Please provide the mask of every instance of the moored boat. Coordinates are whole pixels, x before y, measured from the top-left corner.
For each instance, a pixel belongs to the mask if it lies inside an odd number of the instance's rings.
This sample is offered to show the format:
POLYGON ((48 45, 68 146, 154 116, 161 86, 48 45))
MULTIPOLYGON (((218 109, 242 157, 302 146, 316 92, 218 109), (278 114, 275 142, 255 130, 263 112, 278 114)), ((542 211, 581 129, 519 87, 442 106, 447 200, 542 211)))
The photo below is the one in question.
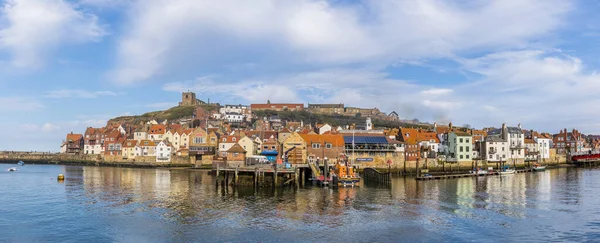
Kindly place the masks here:
POLYGON ((6 170, 10 172, 14 171, 18 171, 19 170, 15 167, 12 167, 8 169, 6 170))
POLYGON ((479 168, 477 168, 475 169, 470 171, 470 174, 477 174, 479 175, 488 174, 488 171, 487 170, 483 170, 479 168))
POLYGON ((26 164, 22 161, 19 161, 17 164, 20 166, 24 166, 26 164))
POLYGON ((501 175, 515 174, 516 172, 516 170, 511 168, 507 166, 506 166, 500 170, 499 173, 501 175))
POLYGON ((544 171, 546 168, 546 166, 541 165, 536 163, 536 164, 533 165, 532 169, 535 171, 544 171))
POLYGON ((336 184, 339 186, 357 186, 360 181, 361 177, 355 172, 353 167, 348 165, 348 162, 346 157, 342 155, 339 162, 334 166, 332 178, 333 177, 334 184, 336 184))

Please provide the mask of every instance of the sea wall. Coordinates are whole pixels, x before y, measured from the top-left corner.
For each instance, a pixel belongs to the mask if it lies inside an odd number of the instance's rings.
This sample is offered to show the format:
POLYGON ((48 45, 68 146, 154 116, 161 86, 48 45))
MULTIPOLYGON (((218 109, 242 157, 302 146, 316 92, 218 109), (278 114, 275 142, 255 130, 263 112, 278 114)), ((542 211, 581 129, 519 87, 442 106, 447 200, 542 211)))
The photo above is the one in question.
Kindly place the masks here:
POLYGON ((0 163, 15 163, 19 161, 23 161, 26 163, 49 164, 87 165, 92 166, 107 166, 130 167, 189 167, 193 166, 190 162, 189 157, 173 156, 170 162, 156 162, 156 157, 150 156, 137 157, 134 159, 125 159, 120 156, 83 155, 62 154, 52 153, 22 152, 0 152, 0 163))

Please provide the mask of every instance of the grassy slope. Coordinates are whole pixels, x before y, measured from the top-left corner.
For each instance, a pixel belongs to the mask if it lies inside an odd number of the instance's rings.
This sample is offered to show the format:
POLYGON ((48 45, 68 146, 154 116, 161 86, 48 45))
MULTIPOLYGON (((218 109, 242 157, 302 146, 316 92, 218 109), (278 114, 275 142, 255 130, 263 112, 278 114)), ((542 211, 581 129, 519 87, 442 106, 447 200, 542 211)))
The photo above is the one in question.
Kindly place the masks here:
POLYGON ((192 116, 194 111, 195 107, 191 106, 184 106, 180 107, 174 107, 164 111, 157 111, 145 113, 141 115, 135 116, 123 116, 114 118, 108 121, 109 124, 120 123, 137 124, 141 122, 144 122, 152 120, 159 120, 161 121, 166 119, 171 121, 183 118, 188 118, 192 116))

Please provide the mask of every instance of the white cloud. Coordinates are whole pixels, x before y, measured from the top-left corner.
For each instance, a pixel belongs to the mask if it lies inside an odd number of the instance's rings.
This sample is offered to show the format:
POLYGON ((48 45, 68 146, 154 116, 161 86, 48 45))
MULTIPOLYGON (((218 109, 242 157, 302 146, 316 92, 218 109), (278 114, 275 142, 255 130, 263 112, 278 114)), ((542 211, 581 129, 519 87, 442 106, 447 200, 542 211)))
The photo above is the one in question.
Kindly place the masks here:
POLYGON ((94 98, 98 98, 104 96, 117 96, 118 94, 114 92, 110 91, 97 91, 75 90, 65 89, 61 89, 59 90, 55 90, 47 92, 44 96, 44 97, 49 98, 87 98, 89 99, 94 98))
POLYGON ((12 64, 18 67, 38 67, 43 65, 44 58, 52 52, 56 48, 65 44, 74 43, 79 43, 98 40, 107 33, 98 23, 97 16, 77 9, 74 5, 64 0, 6 0, 1 10, 0 41, 0 48, 8 51, 13 55, 12 64))
POLYGON ((0 97, 0 112, 26 111, 36 110, 44 107, 45 106, 34 98, 30 97, 0 97))
POLYGON ((421 91, 422 94, 427 95, 445 95, 453 92, 453 90, 451 89, 433 88, 431 89, 429 89, 421 91))
POLYGON ((60 126, 50 123, 46 123, 41 125, 31 124, 24 124, 19 126, 21 131, 26 132, 40 132, 49 133, 57 131, 62 128, 60 126))
POLYGON ((46 123, 41 126, 41 130, 45 132, 50 132, 58 130, 61 128, 60 126, 49 123, 46 123))
POLYGON ((113 74, 119 83, 130 83, 146 80, 161 75, 172 73, 179 68, 181 63, 192 62, 200 66, 239 59, 239 52, 256 52, 271 61, 304 65, 319 65, 332 66, 351 63, 381 63, 385 65, 392 63, 427 58, 454 57, 461 52, 490 48, 494 49, 528 47, 530 40, 536 40, 561 26, 562 19, 573 7, 570 1, 556 0, 515 0, 480 2, 474 4, 432 0, 412 1, 366 1, 358 3, 337 4, 326 1, 311 0, 203 1, 181 0, 149 0, 137 2, 131 9, 128 28, 119 45, 119 62, 113 74))

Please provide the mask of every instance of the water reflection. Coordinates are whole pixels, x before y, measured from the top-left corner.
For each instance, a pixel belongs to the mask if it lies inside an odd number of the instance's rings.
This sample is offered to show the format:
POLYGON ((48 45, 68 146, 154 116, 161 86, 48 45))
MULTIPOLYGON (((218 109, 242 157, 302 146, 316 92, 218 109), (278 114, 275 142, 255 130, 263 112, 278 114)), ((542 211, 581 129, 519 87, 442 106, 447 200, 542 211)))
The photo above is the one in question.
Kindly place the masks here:
MULTIPOLYGON (((315 187, 295 188, 238 188, 215 186, 214 177, 205 171, 198 171, 178 169, 144 169, 97 167, 66 167, 65 193, 67 197, 106 218, 128 216, 137 216, 150 221, 132 222, 134 226, 151 227, 166 227, 178 237, 187 237, 185 225, 196 229, 201 226, 217 230, 247 229, 272 232, 286 232, 305 233, 310 240, 312 232, 326 233, 330 228, 345 232, 361 230, 368 235, 368 231, 389 229, 393 232, 420 232, 418 240, 448 240, 472 237, 476 229, 490 231, 516 228, 535 220, 537 228, 548 223, 543 221, 545 212, 550 211, 578 212, 577 208, 571 206, 583 204, 582 186, 583 170, 571 169, 549 170, 545 172, 448 180, 418 181, 410 177, 394 177, 390 188, 360 186, 362 187, 332 189, 315 187), (148 222, 162 222, 155 226, 148 222)), ((598 227, 600 220, 589 222, 589 227, 598 227)), ((317 240, 337 240, 332 235, 317 240)), ((556 230, 553 226, 537 230, 556 230)), ((516 235, 527 237, 518 233, 512 232, 516 235)), ((361 240, 372 240, 368 237, 361 240)))

